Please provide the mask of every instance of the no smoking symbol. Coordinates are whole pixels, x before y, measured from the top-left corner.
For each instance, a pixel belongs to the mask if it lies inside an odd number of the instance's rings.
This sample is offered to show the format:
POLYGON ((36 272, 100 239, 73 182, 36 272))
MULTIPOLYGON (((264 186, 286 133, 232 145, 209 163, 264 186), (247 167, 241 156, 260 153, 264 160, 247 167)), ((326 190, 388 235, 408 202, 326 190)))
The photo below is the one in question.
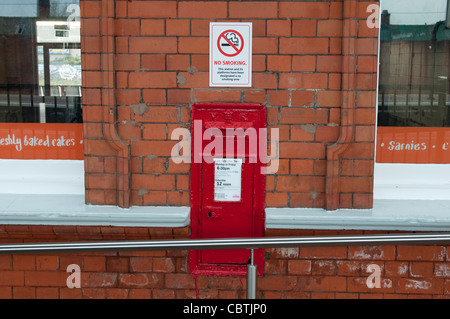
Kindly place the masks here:
POLYGON ((240 54, 244 47, 244 40, 241 34, 234 30, 226 30, 220 34, 217 44, 219 51, 224 55, 228 57, 234 57, 240 54))

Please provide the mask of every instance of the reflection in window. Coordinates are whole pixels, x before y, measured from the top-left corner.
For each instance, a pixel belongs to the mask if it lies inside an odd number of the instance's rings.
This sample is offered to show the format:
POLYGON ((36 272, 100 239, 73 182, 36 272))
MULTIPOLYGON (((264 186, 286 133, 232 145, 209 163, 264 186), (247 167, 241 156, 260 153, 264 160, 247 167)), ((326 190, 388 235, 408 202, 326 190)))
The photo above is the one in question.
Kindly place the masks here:
POLYGON ((450 164, 450 87, 449 83, 450 69, 450 31, 447 27, 450 21, 447 21, 447 0, 383 0, 380 37, 380 58, 378 102, 377 163, 432 164, 450 164))
POLYGON ((81 58, 80 41, 79 0, 0 0, 0 57, 0 118, 0 122, 49 123, 82 123, 81 100, 81 58))
POLYGON ((382 4, 380 63, 379 111, 378 126, 429 127, 450 127, 450 102, 449 87, 450 66, 449 62, 450 50, 450 29, 446 29, 446 14, 447 0, 426 1, 420 0, 409 1, 384 0, 382 4))

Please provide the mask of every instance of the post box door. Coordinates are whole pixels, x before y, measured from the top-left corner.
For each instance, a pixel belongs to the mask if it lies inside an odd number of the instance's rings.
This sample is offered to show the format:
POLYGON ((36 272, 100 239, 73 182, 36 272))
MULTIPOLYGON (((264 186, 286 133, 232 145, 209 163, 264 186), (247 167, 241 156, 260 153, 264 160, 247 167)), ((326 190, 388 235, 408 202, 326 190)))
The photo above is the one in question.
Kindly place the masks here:
MULTIPOLYGON (((252 237, 253 223, 253 186, 254 164, 249 163, 248 159, 242 158, 227 159, 215 158, 213 163, 203 163, 202 189, 201 234, 202 238, 237 238, 252 237)), ((205 250, 201 251, 201 263, 208 264, 247 264, 250 256, 248 249, 238 249, 234 250, 205 250)))

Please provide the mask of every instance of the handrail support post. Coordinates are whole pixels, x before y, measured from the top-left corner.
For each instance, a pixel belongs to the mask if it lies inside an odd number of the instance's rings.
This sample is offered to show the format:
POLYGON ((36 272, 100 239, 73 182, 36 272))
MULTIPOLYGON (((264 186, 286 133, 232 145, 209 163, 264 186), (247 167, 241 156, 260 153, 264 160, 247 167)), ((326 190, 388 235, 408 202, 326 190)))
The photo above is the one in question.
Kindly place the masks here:
POLYGON ((257 265, 254 264, 254 249, 251 249, 251 255, 250 262, 247 266, 247 299, 256 299, 256 293, 257 273, 257 265))

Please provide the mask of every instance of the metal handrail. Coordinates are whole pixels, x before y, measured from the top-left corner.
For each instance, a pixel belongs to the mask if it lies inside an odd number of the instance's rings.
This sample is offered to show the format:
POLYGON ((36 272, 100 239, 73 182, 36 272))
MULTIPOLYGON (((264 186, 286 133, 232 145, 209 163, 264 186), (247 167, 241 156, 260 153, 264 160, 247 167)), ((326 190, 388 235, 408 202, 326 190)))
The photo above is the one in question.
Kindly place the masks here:
POLYGON ((7 244, 0 245, 0 254, 22 254, 33 253, 37 254, 50 253, 91 252, 126 251, 174 250, 235 249, 242 248, 251 249, 251 259, 247 267, 247 299, 256 299, 257 269, 253 259, 254 249, 263 248, 309 247, 344 246, 383 245, 425 245, 450 244, 450 233, 434 233, 432 234, 394 234, 382 235, 338 236, 292 237, 239 238, 219 239, 162 240, 140 241, 109 241, 87 242, 41 243, 7 244))
POLYGON ((426 245, 441 244, 450 244, 450 233, 433 233, 429 234, 398 234, 374 235, 330 236, 293 237, 236 238, 214 239, 157 240, 143 241, 108 241, 86 242, 60 242, 36 243, 0 244, 0 254, 31 254, 86 252, 131 251, 168 250, 195 250, 218 249, 247 249, 270 248, 301 247, 353 246, 372 245, 404 245, 411 244, 415 245, 422 244, 426 245))

